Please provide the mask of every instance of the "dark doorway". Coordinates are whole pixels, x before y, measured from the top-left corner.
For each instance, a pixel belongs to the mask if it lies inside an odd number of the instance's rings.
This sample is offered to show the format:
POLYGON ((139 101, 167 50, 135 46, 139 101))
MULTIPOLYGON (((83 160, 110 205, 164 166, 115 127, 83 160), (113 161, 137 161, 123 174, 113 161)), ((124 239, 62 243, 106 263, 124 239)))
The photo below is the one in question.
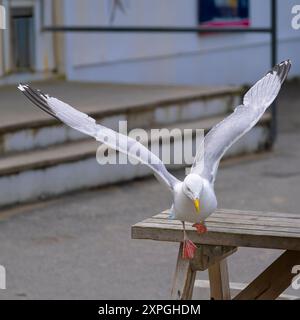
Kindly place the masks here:
POLYGON ((14 71, 33 71, 34 67, 34 24, 33 7, 27 7, 25 8, 11 8, 11 32, 12 54, 12 66, 14 71))

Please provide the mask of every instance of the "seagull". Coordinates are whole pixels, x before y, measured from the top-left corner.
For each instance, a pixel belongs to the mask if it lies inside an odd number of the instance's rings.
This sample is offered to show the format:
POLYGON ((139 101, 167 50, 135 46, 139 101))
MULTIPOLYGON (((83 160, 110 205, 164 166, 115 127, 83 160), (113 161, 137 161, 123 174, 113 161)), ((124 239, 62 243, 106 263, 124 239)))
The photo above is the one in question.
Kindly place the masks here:
POLYGON ((187 259, 193 259, 197 246, 188 238, 185 227, 185 222, 191 222, 199 234, 204 234, 207 230, 205 223, 206 218, 217 209, 217 200, 214 188, 215 180, 220 160, 228 149, 257 123, 266 110, 270 106, 277 96, 283 83, 287 76, 291 66, 290 60, 286 60, 277 65, 255 84, 248 91, 244 96, 242 104, 236 107, 231 114, 211 129, 204 139, 204 153, 202 148, 197 153, 190 172, 183 181, 179 180, 168 171, 161 160, 138 141, 127 136, 116 132, 106 127, 96 123, 94 119, 63 102, 25 84, 19 84, 18 89, 35 105, 44 111, 72 128, 92 137, 104 144, 137 160, 151 169, 158 180, 169 189, 173 196, 173 203, 170 210, 169 218, 182 221, 183 228, 183 249, 182 258, 187 259))

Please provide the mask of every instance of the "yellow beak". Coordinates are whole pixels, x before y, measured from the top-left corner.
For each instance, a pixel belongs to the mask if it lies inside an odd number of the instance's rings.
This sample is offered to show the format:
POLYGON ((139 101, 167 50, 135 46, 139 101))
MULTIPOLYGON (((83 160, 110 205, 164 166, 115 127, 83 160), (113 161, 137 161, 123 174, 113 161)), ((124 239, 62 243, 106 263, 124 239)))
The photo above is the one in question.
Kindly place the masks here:
POLYGON ((197 213, 200 213, 200 203, 199 199, 195 199, 194 201, 194 205, 196 209, 197 213))

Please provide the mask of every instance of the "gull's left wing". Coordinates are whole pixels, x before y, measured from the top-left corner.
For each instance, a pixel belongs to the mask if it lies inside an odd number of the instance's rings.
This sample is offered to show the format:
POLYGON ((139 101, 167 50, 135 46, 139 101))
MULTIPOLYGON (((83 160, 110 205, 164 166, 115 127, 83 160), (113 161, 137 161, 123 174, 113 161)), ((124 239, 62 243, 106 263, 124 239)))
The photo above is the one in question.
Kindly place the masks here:
POLYGON ((161 160, 143 145, 136 140, 122 134, 116 132, 99 124, 97 124, 95 120, 86 114, 79 111, 67 104, 55 98, 45 94, 38 90, 36 90, 27 85, 20 84, 18 88, 22 91, 25 96, 34 104, 47 113, 68 125, 69 126, 85 134, 92 136, 97 140, 116 150, 126 154, 131 157, 146 165, 152 170, 159 181, 164 183, 171 191, 179 181, 179 180, 169 173, 161 160))
POLYGON ((212 183, 214 182, 220 160, 226 151, 239 139, 252 128, 253 128, 267 109, 275 99, 279 92, 282 84, 287 76, 291 66, 290 60, 287 60, 277 65, 260 80, 246 93, 243 100, 243 104, 235 108, 234 112, 222 121, 213 127, 205 137, 204 142, 204 154, 197 154, 190 172, 198 174, 205 178, 212 183))

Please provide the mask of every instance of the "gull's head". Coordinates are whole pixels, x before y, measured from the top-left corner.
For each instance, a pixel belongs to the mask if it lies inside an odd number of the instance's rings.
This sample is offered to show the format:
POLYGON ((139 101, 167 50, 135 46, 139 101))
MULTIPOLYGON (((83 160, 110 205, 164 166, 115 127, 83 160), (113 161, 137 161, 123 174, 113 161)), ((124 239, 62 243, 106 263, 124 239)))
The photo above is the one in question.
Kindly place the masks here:
POLYGON ((192 200, 194 204, 197 213, 200 213, 200 196, 202 191, 203 185, 203 180, 199 175, 190 173, 192 174, 187 175, 183 182, 183 190, 184 194, 192 200))

